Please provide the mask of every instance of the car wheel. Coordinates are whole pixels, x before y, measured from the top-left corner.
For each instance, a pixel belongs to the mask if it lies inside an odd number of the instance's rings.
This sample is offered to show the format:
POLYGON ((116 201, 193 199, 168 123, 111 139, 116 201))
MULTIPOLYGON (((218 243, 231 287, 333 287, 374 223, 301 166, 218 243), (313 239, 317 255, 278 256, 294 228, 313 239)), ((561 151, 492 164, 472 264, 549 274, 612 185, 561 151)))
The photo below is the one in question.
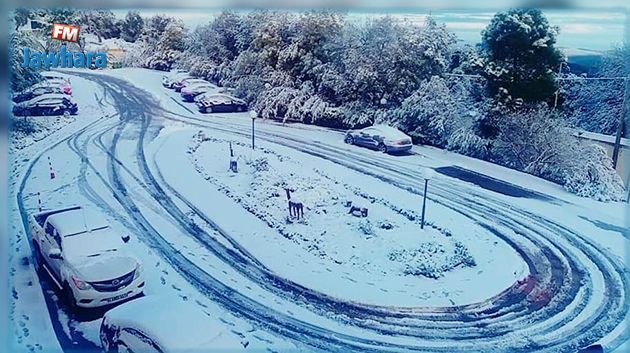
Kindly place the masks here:
POLYGON ((380 152, 387 153, 388 151, 388 149, 386 145, 382 143, 380 145, 379 143, 378 149, 380 152))
POLYGON ((63 115, 66 119, 67 118, 71 115, 70 110, 66 109, 64 109, 63 111, 63 115))
POLYGON ((354 144, 354 140, 353 136, 348 134, 348 136, 347 134, 344 140, 345 143, 350 144, 354 144))
POLYGON ((206 113, 211 113, 213 112, 213 108, 210 106, 208 107, 206 107, 205 110, 206 113))
POLYGON ((72 290, 67 282, 66 282, 64 286, 64 296, 67 302, 68 308, 70 312, 76 312, 77 310, 77 305, 76 300, 72 291, 72 290))

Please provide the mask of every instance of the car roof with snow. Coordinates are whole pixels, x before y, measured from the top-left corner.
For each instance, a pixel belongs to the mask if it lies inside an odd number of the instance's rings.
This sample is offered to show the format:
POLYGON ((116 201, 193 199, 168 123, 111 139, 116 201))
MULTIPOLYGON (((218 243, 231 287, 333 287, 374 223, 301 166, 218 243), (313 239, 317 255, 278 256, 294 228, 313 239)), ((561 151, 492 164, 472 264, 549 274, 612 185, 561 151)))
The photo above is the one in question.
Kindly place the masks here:
POLYGON ((189 86, 196 83, 208 83, 208 81, 201 79, 192 78, 188 78, 183 80, 186 84, 188 86, 189 86))
POLYGON ((206 81, 202 81, 204 82, 192 82, 188 84, 186 88, 191 89, 196 89, 206 87, 208 87, 212 88, 213 86, 212 84, 206 81))
POLYGON ((381 132, 382 132, 385 137, 399 138, 408 137, 408 136, 401 131, 393 127, 383 124, 378 124, 371 126, 366 128, 366 129, 371 128, 376 129, 381 132))
POLYGON ((24 92, 28 92, 40 89, 48 89, 48 90, 61 92, 61 87, 60 87, 56 85, 44 84, 39 83, 37 84, 36 84, 23 91, 24 92))
POLYGON ((46 100, 56 100, 61 101, 66 100, 70 100, 68 96, 64 94, 58 93, 46 93, 48 94, 43 94, 35 97, 27 101, 20 103, 20 104, 24 105, 28 105, 40 102, 46 100))
POLYGON ((96 213, 82 208, 78 208, 54 214, 48 217, 47 222, 53 225, 61 236, 72 236, 84 233, 90 231, 101 230, 109 227, 108 222, 103 217, 96 213))
POLYGON ((50 85, 64 86, 69 84, 67 80, 60 78, 51 78, 53 79, 48 79, 44 81, 42 81, 50 85))
POLYGON ((190 352, 210 349, 223 352, 236 352, 245 349, 238 338, 224 327, 221 322, 205 313, 202 307, 188 302, 184 302, 178 297, 154 296, 146 296, 121 305, 107 312, 105 316, 105 323, 113 326, 134 328, 146 334, 165 352, 190 352))
POLYGON ((31 88, 42 87, 60 87, 61 85, 66 83, 65 81, 57 80, 44 80, 33 85, 31 88))
POLYGON ((209 103, 217 103, 236 102, 240 102, 241 100, 237 98, 227 95, 223 94, 219 94, 213 93, 214 94, 204 95, 201 100, 202 100, 209 103))

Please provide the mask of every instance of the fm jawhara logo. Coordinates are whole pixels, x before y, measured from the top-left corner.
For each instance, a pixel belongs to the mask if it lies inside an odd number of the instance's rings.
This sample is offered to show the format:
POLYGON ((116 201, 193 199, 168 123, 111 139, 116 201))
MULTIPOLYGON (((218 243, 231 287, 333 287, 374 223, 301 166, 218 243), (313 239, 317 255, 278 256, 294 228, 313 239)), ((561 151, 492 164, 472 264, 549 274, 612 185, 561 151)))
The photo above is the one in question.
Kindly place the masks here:
MULTIPOLYGON (((53 68, 87 68, 92 66, 96 68, 103 68, 107 67, 107 55, 103 52, 88 52, 76 51, 78 52, 69 51, 64 44, 58 51, 39 52, 28 48, 23 48, 23 61, 21 65, 24 68, 34 68, 32 69, 44 68, 48 69, 53 68)), ((81 27, 63 24, 53 24, 52 29, 51 38, 57 40, 72 43, 78 43, 80 31, 81 27)))

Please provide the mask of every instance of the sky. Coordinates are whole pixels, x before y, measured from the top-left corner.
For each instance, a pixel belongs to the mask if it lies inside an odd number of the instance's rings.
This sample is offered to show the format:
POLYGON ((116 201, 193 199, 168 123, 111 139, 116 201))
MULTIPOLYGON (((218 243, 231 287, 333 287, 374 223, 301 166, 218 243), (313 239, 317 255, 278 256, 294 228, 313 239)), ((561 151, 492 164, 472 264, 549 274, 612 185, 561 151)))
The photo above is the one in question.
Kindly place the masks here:
MULTIPOLYGON (((625 31, 626 13, 621 10, 609 9, 569 9, 565 10, 543 10, 551 24, 560 27, 557 46, 567 49, 573 53, 608 50, 623 42, 625 31)), ((347 12, 347 19, 359 21, 388 14, 395 18, 418 24, 422 23, 427 16, 431 15, 439 22, 445 23, 462 41, 472 44, 478 43, 481 38, 481 32, 490 21, 495 12, 491 10, 445 10, 428 11, 414 10, 407 11, 397 10, 393 12, 363 12, 359 10, 354 10, 347 12)), ((139 12, 144 16, 151 16, 157 14, 165 14, 181 18, 189 28, 208 23, 210 19, 219 14, 221 10, 213 9, 184 9, 180 10, 170 9, 144 9, 139 12)), ((126 14, 126 10, 114 10, 115 15, 122 17, 126 14)))

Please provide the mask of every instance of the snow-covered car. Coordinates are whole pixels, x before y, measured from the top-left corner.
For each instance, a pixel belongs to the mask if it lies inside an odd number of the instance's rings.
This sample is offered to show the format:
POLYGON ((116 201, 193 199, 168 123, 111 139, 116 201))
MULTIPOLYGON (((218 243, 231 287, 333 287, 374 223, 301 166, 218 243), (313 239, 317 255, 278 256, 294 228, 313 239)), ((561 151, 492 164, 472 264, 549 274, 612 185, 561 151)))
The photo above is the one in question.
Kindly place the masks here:
POLYGON ((72 87, 69 82, 65 79, 61 78, 53 78, 51 79, 47 79, 39 83, 39 84, 54 87, 58 87, 62 90, 64 94, 72 95, 72 87))
POLYGON ((34 116, 57 115, 73 115, 78 113, 78 105, 67 96, 68 95, 56 93, 58 94, 44 94, 29 100, 14 105, 12 111, 15 116, 34 116))
POLYGON ((17 93, 13 95, 12 99, 14 103, 19 103, 30 100, 38 96, 46 94, 64 94, 63 90, 59 87, 55 86, 36 84, 30 88, 23 91, 17 93))
POLYGON ((357 145, 379 150, 386 153, 391 152, 401 152, 410 150, 412 147, 412 138, 395 128, 385 125, 374 125, 372 126, 357 130, 348 130, 345 136, 344 141, 349 144, 357 145))
POLYGON ((34 214, 29 219, 30 232, 37 266, 49 274, 55 284, 63 293, 71 309, 100 307, 117 303, 141 295, 145 284, 141 263, 126 250, 126 244, 129 240, 129 236, 121 236, 115 233, 105 219, 96 213, 84 209, 79 206, 34 214))
POLYGON ((175 83, 182 80, 192 78, 188 73, 184 72, 172 72, 162 77, 162 85, 167 88, 171 88, 172 89, 175 83))
POLYGON ((195 100, 195 102, 200 112, 204 113, 223 112, 242 112, 247 111, 248 107, 246 102, 244 100, 231 96, 223 94, 206 94, 195 100))
POLYGON ((198 83, 190 84, 186 86, 181 89, 181 95, 184 101, 191 102, 193 101, 195 97, 208 91, 214 88, 214 86, 207 82, 198 83))
POLYGON ((104 315, 100 329, 100 339, 104 353, 123 352, 164 353, 195 352, 237 352, 244 351, 249 342, 241 342, 235 335, 224 328, 220 321, 205 314, 201 307, 195 306, 178 298, 147 296, 129 302, 110 310, 104 315))
POLYGON ((39 73, 44 79, 43 83, 51 85, 58 86, 67 94, 72 94, 72 89, 71 85, 70 80, 66 75, 53 71, 43 71, 39 73))
POLYGON ((190 78, 187 78, 176 81, 173 85, 173 89, 174 88, 176 92, 181 92, 182 89, 187 86, 192 84, 199 83, 208 83, 208 81, 202 79, 190 78))

